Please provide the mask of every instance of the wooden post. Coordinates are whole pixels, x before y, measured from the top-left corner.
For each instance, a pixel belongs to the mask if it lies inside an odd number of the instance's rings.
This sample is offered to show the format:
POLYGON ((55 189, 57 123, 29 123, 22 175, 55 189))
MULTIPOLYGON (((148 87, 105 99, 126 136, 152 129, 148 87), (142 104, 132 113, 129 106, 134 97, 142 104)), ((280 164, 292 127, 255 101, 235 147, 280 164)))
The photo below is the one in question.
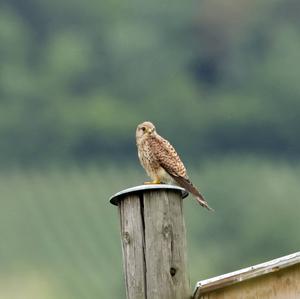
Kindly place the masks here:
POLYGON ((187 268, 187 259, 186 236, 185 225, 183 215, 183 198, 187 196, 186 191, 179 187, 168 185, 144 185, 128 189, 120 192, 111 198, 111 203, 118 205, 121 225, 121 236, 126 292, 127 299, 186 299, 191 298, 189 287, 189 282, 187 268))

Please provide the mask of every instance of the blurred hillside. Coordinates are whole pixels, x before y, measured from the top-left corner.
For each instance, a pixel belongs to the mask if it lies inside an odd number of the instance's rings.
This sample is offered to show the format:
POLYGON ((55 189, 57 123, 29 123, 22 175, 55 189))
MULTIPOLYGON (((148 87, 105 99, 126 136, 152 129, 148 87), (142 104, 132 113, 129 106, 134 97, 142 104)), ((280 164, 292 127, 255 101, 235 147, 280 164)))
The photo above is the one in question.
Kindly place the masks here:
POLYGON ((299 1, 291 0, 240 1, 232 0, 224 2, 213 0, 191 1, 187 3, 177 0, 170 3, 158 1, 92 1, 2 0, 0 12, 0 133, 1 163, 37 164, 46 162, 71 160, 82 161, 111 158, 129 159, 135 156, 134 133, 137 123, 147 119, 155 122, 160 132, 165 135, 192 160, 202 155, 238 152, 295 157, 299 156, 300 140, 296 129, 299 125, 300 101, 300 34, 299 1))
MULTIPOLYGON (((83 168, 67 167, 55 167, 45 170, 14 169, 7 172, 0 171, 0 188, 1 192, 0 209, 0 265, 0 299, 7 299, 74 299, 125 298, 125 292, 122 273, 121 250, 117 207, 108 204, 108 197, 112 194, 112 190, 117 191, 142 181, 143 174, 132 167, 109 167, 104 169, 93 166, 83 168)), ((212 214, 200 207, 190 195, 184 202, 184 209, 187 231, 189 271, 192 291, 196 281, 235 270, 287 254, 298 251, 300 242, 299 225, 300 193, 299 186, 300 164, 291 166, 283 162, 277 164, 256 158, 234 158, 208 161, 189 170, 194 182, 201 187, 211 205, 217 210, 212 214)))
POLYGON ((247 0, 152 1, 0 0, 0 265, 0 299, 65 299, 124 298, 117 210, 108 203, 108 198, 115 192, 143 182, 146 176, 136 160, 135 129, 138 123, 145 120, 153 120, 159 132, 173 143, 187 165, 194 184, 199 187, 216 213, 210 214, 191 200, 185 201, 184 206, 187 225, 191 287, 198 280, 268 260, 300 250, 299 209, 300 140, 297 133, 300 123, 300 0, 247 0))

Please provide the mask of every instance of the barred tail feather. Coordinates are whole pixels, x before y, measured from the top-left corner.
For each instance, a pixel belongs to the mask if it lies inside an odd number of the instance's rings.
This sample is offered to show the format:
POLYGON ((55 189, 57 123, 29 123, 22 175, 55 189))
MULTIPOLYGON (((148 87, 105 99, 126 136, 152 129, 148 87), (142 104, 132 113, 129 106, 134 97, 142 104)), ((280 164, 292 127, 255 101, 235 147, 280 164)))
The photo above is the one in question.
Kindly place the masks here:
POLYGON ((188 191, 193 194, 200 205, 211 211, 214 211, 208 204, 204 197, 201 194, 193 185, 190 180, 187 179, 183 177, 180 177, 171 175, 173 179, 177 182, 178 185, 184 188, 188 191))

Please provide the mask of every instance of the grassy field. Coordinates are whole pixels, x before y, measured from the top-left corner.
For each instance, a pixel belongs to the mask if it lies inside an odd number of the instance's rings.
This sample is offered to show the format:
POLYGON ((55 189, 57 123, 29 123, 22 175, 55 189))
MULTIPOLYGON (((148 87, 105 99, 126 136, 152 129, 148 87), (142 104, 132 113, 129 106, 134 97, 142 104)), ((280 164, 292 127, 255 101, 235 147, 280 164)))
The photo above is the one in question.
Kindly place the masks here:
MULTIPOLYGON (((14 299, 21 298, 40 299, 125 298, 124 294, 117 209, 108 203, 108 198, 114 193, 122 189, 139 184, 145 180, 143 170, 128 166, 110 166, 96 165, 80 168, 73 165, 68 167, 51 166, 45 169, 21 169, 3 170, 0 174, 0 234, 1 238, 0 253, 0 299, 14 299)), ((300 189, 299 184, 300 164, 265 160, 252 158, 233 158, 210 160, 193 166, 189 174, 196 185, 202 186, 202 191, 216 212, 210 213, 203 209, 190 197, 185 203, 185 214, 188 237, 189 267, 192 287, 199 280, 300 250, 299 218, 300 202, 300 189)))

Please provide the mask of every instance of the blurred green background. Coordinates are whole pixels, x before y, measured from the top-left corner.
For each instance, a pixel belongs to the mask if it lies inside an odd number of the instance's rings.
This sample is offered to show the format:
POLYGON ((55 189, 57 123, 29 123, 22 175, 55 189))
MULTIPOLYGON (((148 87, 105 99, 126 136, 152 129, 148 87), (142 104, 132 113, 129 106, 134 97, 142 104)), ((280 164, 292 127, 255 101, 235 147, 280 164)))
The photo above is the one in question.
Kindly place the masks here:
POLYGON ((149 120, 154 122, 159 133, 171 141, 183 158, 194 184, 199 186, 216 213, 209 213, 190 200, 185 201, 185 214, 188 237, 189 267, 192 288, 196 281, 298 251, 300 247, 299 221, 300 195, 299 179, 300 173, 300 2, 296 0, 258 0, 140 1, 0 0, 0 7, 0 288, 0 299, 40 299, 125 298, 123 280, 117 209, 108 203, 108 198, 117 191, 142 183, 146 178, 136 157, 135 128, 140 121, 149 120))

